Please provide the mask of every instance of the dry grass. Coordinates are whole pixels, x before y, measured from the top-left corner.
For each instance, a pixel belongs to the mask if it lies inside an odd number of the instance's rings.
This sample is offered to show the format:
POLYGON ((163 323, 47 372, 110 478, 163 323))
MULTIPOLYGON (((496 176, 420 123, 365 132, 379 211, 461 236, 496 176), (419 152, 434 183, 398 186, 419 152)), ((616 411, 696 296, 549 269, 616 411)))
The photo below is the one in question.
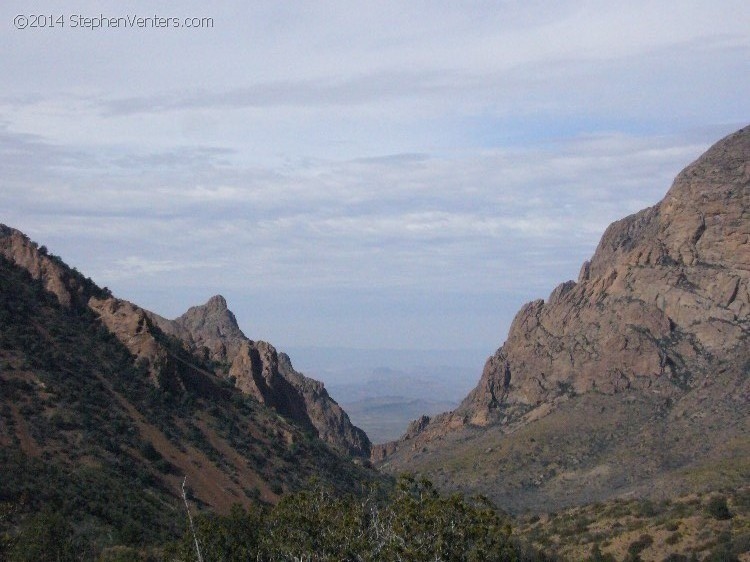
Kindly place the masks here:
POLYGON ((555 552, 567 561, 587 560, 596 544, 604 555, 611 554, 617 560, 626 560, 630 553, 642 546, 639 555, 644 562, 661 561, 671 554, 690 556, 694 553, 701 559, 724 549, 743 560, 750 559, 750 486, 738 490, 724 492, 731 515, 730 519, 717 519, 709 509, 709 499, 717 494, 687 495, 671 501, 653 502, 646 500, 616 500, 568 509, 562 512, 518 518, 514 533, 529 539, 542 550, 555 552))

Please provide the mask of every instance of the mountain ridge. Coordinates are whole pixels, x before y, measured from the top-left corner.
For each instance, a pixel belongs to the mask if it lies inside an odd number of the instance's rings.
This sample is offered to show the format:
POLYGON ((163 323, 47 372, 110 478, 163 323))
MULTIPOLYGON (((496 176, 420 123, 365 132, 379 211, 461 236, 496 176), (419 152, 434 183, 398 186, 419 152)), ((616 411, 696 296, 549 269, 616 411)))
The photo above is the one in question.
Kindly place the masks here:
POLYGON ((173 369, 170 363, 173 359, 154 331, 159 331, 180 341, 187 352, 226 368, 220 369, 227 377, 233 377, 238 388, 304 427, 314 431, 325 441, 347 454, 367 458, 370 453, 370 443, 365 433, 351 424, 347 415, 328 394, 323 385, 295 371, 287 355, 281 358, 271 344, 246 338, 222 295, 214 295, 205 304, 192 307, 176 320, 169 320, 127 301, 113 297, 108 291, 101 290, 90 280, 70 275, 60 260, 47 254, 46 248, 40 247, 19 231, 0 224, 0 254, 42 281, 46 289, 55 295, 62 306, 70 307, 76 304, 87 307, 96 312, 107 329, 125 344, 137 360, 148 365, 154 383, 158 384, 158 371, 173 369))
MULTIPOLYGON (((634 420, 643 414, 642 424, 627 431, 649 430, 649 418, 657 416, 651 425, 670 437, 684 421, 676 417, 699 404, 740 414, 737 432, 746 427, 750 389, 748 382, 750 285, 750 126, 719 141, 678 175, 662 202, 609 225, 590 261, 584 263, 578 280, 559 284, 545 301, 540 299, 524 305, 513 320, 505 343, 486 362, 480 381, 456 410, 414 422, 400 440, 373 448, 373 459, 387 471, 422 470, 448 488, 486 492, 518 507, 526 501, 554 506, 586 501, 587 474, 548 450, 541 462, 558 468, 538 471, 544 478, 532 477, 526 488, 508 492, 495 474, 477 475, 473 484, 462 486, 460 470, 442 475, 437 459, 452 463, 448 449, 461 442, 464 455, 482 457, 466 443, 492 442, 488 450, 518 439, 512 434, 533 433, 546 417, 568 425, 561 413, 568 408, 588 409, 590 417, 568 427, 577 440, 587 422, 607 428, 607 414, 596 414, 593 406, 625 412, 624 398, 640 404, 646 414, 631 411, 634 420), (568 473, 572 498, 555 488, 562 483, 561 473, 568 473)), ((616 494, 639 488, 647 475, 635 465, 618 466, 610 460, 617 452, 598 455, 580 441, 574 454, 592 469, 601 468, 596 479, 609 482, 616 494)), ((706 459, 707 451, 689 444, 687 456, 670 444, 659 459, 654 451, 651 476, 677 470, 706 459)), ((533 473, 532 461, 521 461, 517 470, 490 453, 491 461, 503 466, 519 482, 524 481, 523 469, 533 473)), ((610 439, 630 451, 635 446, 632 434, 615 434, 610 439)), ((711 435, 698 423, 681 428, 688 435, 711 435)), ((716 414, 718 423, 738 423, 731 415, 716 414)), ((747 439, 740 439, 741 450, 748 450, 747 439)), ((516 443, 521 451, 535 448, 516 443)))
POLYGON ((348 454, 360 457, 369 457, 371 444, 366 434, 351 423, 347 414, 329 395, 323 383, 305 376, 295 370, 288 355, 279 352, 268 342, 251 340, 244 335, 222 295, 214 295, 205 304, 192 307, 181 316, 171 321, 149 312, 149 317, 163 331, 180 339, 189 350, 219 365, 226 375, 234 380, 237 388, 294 420, 302 426, 315 431, 322 439, 348 454))

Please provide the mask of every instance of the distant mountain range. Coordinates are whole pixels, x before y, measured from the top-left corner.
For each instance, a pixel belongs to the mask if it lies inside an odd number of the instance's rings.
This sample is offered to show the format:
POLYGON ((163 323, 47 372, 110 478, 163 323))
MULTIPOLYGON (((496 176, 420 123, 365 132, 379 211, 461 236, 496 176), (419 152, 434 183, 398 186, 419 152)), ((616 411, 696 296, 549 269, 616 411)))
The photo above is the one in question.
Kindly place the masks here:
POLYGON ((375 444, 397 439, 411 420, 422 415, 432 415, 457 407, 460 397, 466 394, 476 382, 476 375, 486 355, 481 350, 467 349, 402 350, 398 349, 291 348, 297 363, 306 365, 304 370, 327 382, 326 387, 344 409, 355 424, 363 429, 375 444))
POLYGON ((398 438, 412 419, 424 415, 433 415, 454 408, 458 405, 457 397, 465 393, 467 388, 466 377, 461 375, 461 367, 435 366, 421 366, 408 369, 397 369, 382 367, 373 370, 366 380, 355 382, 332 384, 327 387, 337 398, 352 420, 365 430, 373 443, 384 443, 398 438))
POLYGON ((750 126, 721 140, 679 174, 662 202, 610 225, 591 260, 583 264, 578 280, 561 283, 547 298, 526 304, 514 318, 507 340, 487 362, 478 384, 454 411, 416 420, 399 440, 374 448, 373 458, 385 472, 416 471, 431 478, 443 489, 485 494, 510 510, 546 510, 626 496, 665 498, 684 492, 725 486, 733 488, 750 482, 750 126))

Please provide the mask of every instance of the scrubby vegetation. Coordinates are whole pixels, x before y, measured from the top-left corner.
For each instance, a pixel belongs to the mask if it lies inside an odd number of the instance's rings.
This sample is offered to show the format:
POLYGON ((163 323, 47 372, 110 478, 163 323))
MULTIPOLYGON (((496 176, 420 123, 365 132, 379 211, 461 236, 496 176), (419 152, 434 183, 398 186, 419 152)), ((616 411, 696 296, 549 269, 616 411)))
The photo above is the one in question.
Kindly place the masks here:
POLYGON ((645 499, 615 500, 570 509, 542 516, 534 515, 519 518, 515 527, 517 533, 539 548, 567 560, 614 561, 654 560, 660 562, 715 561, 732 562, 743 557, 750 560, 750 487, 737 490, 726 490, 720 494, 689 495, 671 500, 655 501, 645 499))
MULTIPOLYGON (((553 514, 512 519, 497 509, 484 497, 441 496, 428 480, 403 475, 394 486, 373 483, 364 494, 343 493, 321 480, 312 480, 304 490, 285 494, 275 506, 258 501, 245 507, 235 504, 226 516, 205 510, 194 517, 195 535, 191 532, 184 512, 169 512, 183 537, 146 546, 121 535, 124 543, 105 546, 90 542, 72 513, 65 515, 48 506, 26 519, 18 531, 0 535, 0 559, 8 562, 95 560, 102 562, 191 562, 197 560, 196 539, 204 561, 413 561, 544 561, 631 562, 651 560, 661 562, 732 562, 746 559, 750 553, 750 490, 727 492, 720 496, 687 496, 674 501, 618 500, 576 508, 553 514), (719 520, 709 512, 721 496, 733 517, 719 520)), ((0 523, 12 516, 19 506, 5 502, 0 505, 0 523)), ((130 532, 143 533, 143 529, 131 527, 130 532)))
POLYGON ((466 499, 459 496, 441 496, 428 481, 403 476, 395 488, 374 488, 366 495, 341 494, 320 481, 303 491, 285 495, 276 506, 255 505, 247 509, 236 504, 228 515, 203 514, 195 518, 195 537, 187 527, 183 539, 162 547, 143 548, 120 546, 97 550, 77 536, 71 523, 64 517, 46 510, 30 519, 22 532, 11 538, 5 537, 5 557, 10 561, 58 561, 98 559, 104 561, 192 561, 197 559, 196 540, 204 561, 343 561, 435 561, 543 561, 552 559, 532 549, 512 535, 510 521, 483 498, 466 499))

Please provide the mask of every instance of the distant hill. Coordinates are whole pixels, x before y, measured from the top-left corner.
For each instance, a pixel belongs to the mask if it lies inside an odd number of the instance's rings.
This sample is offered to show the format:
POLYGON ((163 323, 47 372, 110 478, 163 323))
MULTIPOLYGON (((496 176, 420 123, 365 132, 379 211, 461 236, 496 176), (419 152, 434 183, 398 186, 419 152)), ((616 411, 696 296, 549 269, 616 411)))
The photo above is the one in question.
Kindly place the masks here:
POLYGON ((433 415, 456 407, 460 400, 475 384, 474 374, 484 361, 481 351, 471 349, 361 349, 339 348, 299 348, 292 350, 297 362, 316 377, 326 382, 326 388, 345 410, 354 424, 364 430, 372 442, 381 443, 397 439, 410 420, 423 415, 433 415))
POLYGON ((410 469, 428 476, 444 489, 486 493, 501 506, 515 511, 556 509, 617 497, 666 497, 697 490, 746 485, 750 480, 750 126, 720 141, 678 175, 662 202, 610 225, 591 260, 583 265, 578 280, 560 284, 547 299, 528 303, 516 314, 506 342, 487 362, 478 385, 454 411, 415 421, 400 440, 374 448, 373 457, 383 470, 395 473, 410 469))
POLYGON ((403 433, 403 429, 412 419, 424 415, 433 415, 455 407, 458 403, 445 401, 435 401, 399 396, 384 396, 380 397, 370 397, 359 400, 342 402, 342 406, 357 425, 363 428, 374 443, 384 443, 396 439, 403 433))
POLYGON ((289 358, 264 342, 253 342, 243 335, 222 297, 216 297, 171 322, 128 302, 116 298, 14 229, 0 225, 0 531, 22 523, 32 514, 49 509, 73 522, 88 544, 102 545, 158 543, 183 533, 184 511, 178 496, 184 476, 194 505, 225 513, 232 504, 273 503, 285 492, 301 489, 313 477, 339 490, 361 492, 364 483, 381 478, 361 458, 369 454, 370 442, 330 397, 321 384, 294 371, 289 358))

